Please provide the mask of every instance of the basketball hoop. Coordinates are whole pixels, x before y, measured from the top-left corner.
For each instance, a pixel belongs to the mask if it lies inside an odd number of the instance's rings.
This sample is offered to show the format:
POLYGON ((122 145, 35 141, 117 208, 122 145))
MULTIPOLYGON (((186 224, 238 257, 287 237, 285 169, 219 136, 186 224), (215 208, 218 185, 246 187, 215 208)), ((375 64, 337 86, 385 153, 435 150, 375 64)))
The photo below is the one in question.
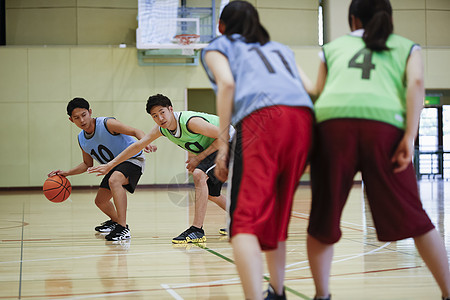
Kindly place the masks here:
POLYGON ((179 34, 174 37, 174 43, 176 43, 180 45, 189 45, 195 43, 197 43, 200 39, 200 35, 194 34, 179 34))

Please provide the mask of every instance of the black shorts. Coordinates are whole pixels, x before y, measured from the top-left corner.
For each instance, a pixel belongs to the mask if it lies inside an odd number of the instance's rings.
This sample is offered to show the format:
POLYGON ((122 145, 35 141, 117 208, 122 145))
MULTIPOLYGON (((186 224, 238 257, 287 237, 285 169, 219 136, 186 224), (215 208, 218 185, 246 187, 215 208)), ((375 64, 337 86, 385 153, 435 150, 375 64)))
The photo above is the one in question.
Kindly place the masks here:
POLYGON ((200 162, 200 164, 195 168, 201 170, 207 174, 208 178, 207 182, 208 188, 208 192, 210 196, 216 197, 220 196, 223 183, 216 178, 214 174, 215 165, 215 161, 217 153, 217 151, 208 156, 200 162))
POLYGON ((123 186, 129 193, 134 193, 135 189, 140 178, 142 173, 142 168, 128 161, 126 161, 121 163, 112 169, 109 173, 105 175, 99 187, 110 190, 109 183, 109 179, 113 172, 118 171, 122 173, 129 181, 129 183, 123 186))

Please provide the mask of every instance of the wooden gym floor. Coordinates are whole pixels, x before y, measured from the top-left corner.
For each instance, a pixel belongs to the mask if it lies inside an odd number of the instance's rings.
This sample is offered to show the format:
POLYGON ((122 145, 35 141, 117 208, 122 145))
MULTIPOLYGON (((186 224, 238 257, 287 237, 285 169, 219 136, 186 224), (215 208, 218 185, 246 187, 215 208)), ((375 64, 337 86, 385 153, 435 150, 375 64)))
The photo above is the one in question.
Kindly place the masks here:
MULTIPOLYGON (((128 242, 113 244, 94 232, 93 228, 106 219, 93 203, 96 190, 74 190, 70 198, 65 202, 57 204, 47 201, 40 191, 16 192, 0 192, 0 299, 244 299, 233 260, 231 247, 226 238, 219 236, 218 229, 225 226, 226 216, 215 204, 209 203, 205 224, 207 242, 202 245, 174 246, 170 240, 190 226, 193 205, 187 200, 194 195, 191 190, 163 189, 147 189, 139 188, 128 200, 128 221, 133 239, 128 242)), ((370 214, 363 200, 363 189, 357 183, 353 189, 344 213, 342 225, 344 236, 336 246, 332 270, 331 289, 334 300, 347 299, 440 299, 440 293, 429 272, 415 250, 413 241, 409 239, 395 243, 382 243, 377 241, 370 214)), ((309 299, 315 294, 307 260, 305 241, 310 199, 310 186, 301 185, 296 194, 287 249, 286 285, 288 299, 309 299)), ((444 200, 444 195, 449 194, 450 183, 445 181, 421 181, 420 185, 423 204, 450 249, 450 203, 444 200)))

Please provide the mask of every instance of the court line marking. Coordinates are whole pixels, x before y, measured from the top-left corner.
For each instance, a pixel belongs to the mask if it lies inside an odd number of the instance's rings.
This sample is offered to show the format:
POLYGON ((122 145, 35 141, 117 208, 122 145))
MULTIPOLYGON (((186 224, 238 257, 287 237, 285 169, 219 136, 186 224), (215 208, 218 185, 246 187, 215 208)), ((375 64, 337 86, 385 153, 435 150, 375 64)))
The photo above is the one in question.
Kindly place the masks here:
MULTIPOLYGON (((168 252, 166 251, 148 251, 150 252, 128 253, 121 253, 101 254, 95 255, 73 256, 69 257, 51 258, 32 259, 26 260, 22 260, 24 259, 13 261, 0 261, 0 265, 3 264, 14 263, 31 262, 52 261, 64 260, 81 259, 100 257, 119 256, 131 256, 146 255, 161 254, 165 254, 168 252)), ((173 252, 177 252, 179 251, 173 250, 173 252)))
MULTIPOLYGON (((25 296, 22 298, 45 298, 43 297, 58 299, 70 299, 74 300, 79 299, 86 299, 90 298, 107 297, 121 295, 127 295, 143 293, 151 291, 156 291, 156 289, 139 289, 141 290, 118 291, 111 291, 107 293, 98 294, 94 293, 88 293, 76 295, 74 294, 44 295, 35 295, 25 296)), ((424 278, 431 279, 433 278, 431 274, 427 275, 420 275, 412 274, 414 275, 392 276, 378 276, 372 279, 407 278, 424 278)), ((333 280, 359 280, 362 278, 348 277, 342 277, 351 275, 359 273, 347 273, 343 274, 331 275, 337 277, 333 280)), ((307 277, 303 278, 288 279, 285 281, 296 281, 311 280, 313 277, 307 277)), ((10 299, 15 298, 14 296, 0 296, 0 299, 10 299)), ((406 268, 400 268, 403 269, 420 268, 423 266, 418 266, 414 267, 406 268)), ((396 271, 392 269, 386 270, 381 270, 381 272, 390 271, 396 271)))
MULTIPOLYGON (((161 252, 142 252, 140 253, 134 253, 132 254, 128 253, 118 254, 118 253, 98 255, 93 255, 73 257, 63 258, 50 258, 46 259, 24 260, 22 255, 20 261, 15 261, 13 262, 19 262, 22 264, 22 262, 41 261, 58 260, 79 259, 94 257, 102 257, 122 255, 144 255, 148 254, 163 253, 161 252)), ((240 282, 240 278, 229 279, 209 282, 206 286, 209 286, 212 284, 236 284, 240 282)), ((200 248, 209 252, 225 260, 234 264, 233 260, 227 257, 212 249, 208 248, 209 250, 199 247, 200 248)), ((381 249, 385 247, 391 243, 388 243, 383 246, 363 254, 358 255, 349 257, 338 261, 339 262, 347 260, 370 254, 381 249)), ((109 296, 121 294, 128 294, 139 293, 139 291, 135 291, 131 292, 127 292, 111 293, 104 294, 104 296, 109 296)), ((188 284, 176 286, 172 286, 175 288, 192 287, 199 286, 198 282, 197 284, 188 284)), ((88 295, 75 297, 71 299, 82 299, 77 297, 88 298, 97 297, 102 295, 96 294, 97 295, 86 296, 88 295)), ((170 287, 169 285, 163 285, 173 291, 176 294, 170 287)), ((264 275, 265 281, 270 279, 264 275)), ((357 226, 363 226, 361 225, 348 223, 357 226)), ((230 249, 228 248, 220 248, 216 250, 225 249, 230 249)), ((292 290, 295 295, 298 291, 292 290)), ((288 271, 300 270, 298 269, 292 269, 288 271)), ((310 298, 305 296, 304 300, 310 298)), ((0 262, 0 264, 5 263, 9 263, 7 262, 0 262)), ((23 245, 23 235, 21 241, 23 245)), ((22 224, 22 231, 23 231, 24 226, 22 224)), ((304 261, 295 264, 304 263, 304 261)), ((286 290, 291 291, 288 287, 286 290)), ((308 267, 306 267, 299 269, 304 269, 308 267)), ((203 283, 202 286, 205 286, 203 283)))
MULTIPOLYGON (((370 255, 381 250, 385 248, 391 244, 391 242, 388 242, 383 245, 375 249, 369 251, 354 255, 349 255, 348 257, 337 260, 335 260, 333 259, 332 263, 334 266, 334 264, 350 260, 358 258, 363 256, 370 255)), ((304 266, 306 267, 297 268, 286 270, 286 273, 299 270, 303 270, 304 269, 309 268, 309 266, 304 266)), ((303 262, 299 262, 288 265, 286 268, 300 264, 305 262, 304 260, 303 262)))
POLYGON ((141 293, 141 291, 132 291, 128 292, 124 292, 110 293, 96 294, 88 295, 76 296, 70 297, 56 298, 56 300, 63 299, 67 300, 68 299, 74 300, 79 299, 85 299, 103 297, 114 297, 124 295, 129 295, 134 294, 141 293))
POLYGON ((161 288, 162 286, 166 291, 167 292, 175 299, 178 300, 182 300, 185 298, 183 298, 171 288, 170 287, 169 285, 165 284, 161 284, 161 288))
POLYGON ((26 226, 22 225, 26 223, 24 223, 25 213, 25 202, 23 202, 22 220, 21 237, 21 249, 20 260, 20 264, 19 269, 20 267, 19 276, 19 284, 18 299, 21 299, 22 282, 23 270, 23 262, 22 264, 23 258, 23 254, 24 244, 23 240, 24 236, 24 227, 26 226))
POLYGON ((33 242, 48 241, 52 241, 52 239, 46 238, 29 239, 24 240, 23 237, 22 239, 10 240, 2 240, 2 242, 33 242))
MULTIPOLYGON (((23 224, 16 225, 5 227, 0 227, 0 230, 10 229, 15 228, 24 227, 22 226, 27 226, 30 224, 22 221, 21 223, 23 224)), ((3 220, 1 221, 4 222, 9 222, 16 223, 20 223, 20 221, 3 220)))
MULTIPOLYGON (((413 266, 409 267, 398 268, 388 269, 384 269, 369 271, 349 273, 335 274, 331 274, 331 277, 333 277, 333 280, 361 280, 364 279, 360 276, 356 277, 353 275, 362 275, 360 274, 368 275, 378 273, 382 273, 395 271, 399 271, 415 269, 423 268, 423 266, 413 266)), ((400 275, 388 276, 380 276, 378 275, 370 280, 389 279, 393 278, 395 279, 412 278, 416 279, 420 277, 421 278, 428 278, 433 279, 432 274, 426 275, 419 275, 414 274, 410 275, 404 275, 398 276, 400 275)), ((286 279, 286 281, 301 281, 314 279, 310 275, 309 277, 297 278, 286 279)))
MULTIPOLYGON (((232 279, 227 279, 202 283, 196 283, 173 285, 172 288, 189 288, 203 286, 208 286, 216 284, 235 284, 236 281, 240 283, 240 278, 230 278, 232 279)), ((348 257, 338 260, 333 260, 332 264, 350 260, 358 258, 363 256, 370 255, 383 249, 392 243, 388 242, 377 248, 370 251, 355 255, 347 255, 348 257)), ((212 254, 217 256, 222 259, 234 264, 233 260, 212 249, 200 244, 192 243, 196 246, 203 249, 212 254)), ((305 269, 309 268, 309 265, 304 267, 292 269, 287 269, 296 265, 306 263, 307 261, 298 262, 293 264, 286 265, 286 273, 305 269)), ((309 300, 310 298, 297 291, 285 286, 286 291, 288 291, 306 300, 309 300)), ((308 220, 310 215, 293 211, 292 210, 292 215, 297 215, 297 218, 308 220)), ((363 227, 375 230, 375 228, 370 226, 366 227, 364 225, 348 222, 341 222, 352 226, 359 227, 363 227)), ((263 274, 263 278, 267 281, 270 279, 267 274, 263 274)), ((359 231, 363 231, 362 230, 355 228, 348 228, 359 231)), ((166 284, 169 289, 173 291, 170 285, 166 284)))
MULTIPOLYGON (((173 285, 172 288, 190 288, 202 286, 208 286, 220 284, 222 285, 229 284, 235 284, 240 282, 240 280, 237 276, 237 278, 233 278, 215 281, 211 281, 202 283, 193 283, 187 284, 173 285)), ((192 243, 196 246, 222 259, 230 263, 235 264, 234 260, 210 248, 203 245, 196 243, 192 243)), ((311 298, 285 285, 285 290, 297 296, 306 300, 310 300, 311 298)), ((270 278, 265 274, 263 274, 264 280, 269 281, 270 278)), ((165 285, 170 289, 166 291, 172 290, 170 285, 165 285)))
MULTIPOLYGON (((240 282, 240 278, 230 278, 221 280, 198 283, 180 284, 169 286, 171 285, 165 284, 168 289, 173 291, 172 288, 176 289, 185 288, 191 288, 203 286, 220 285, 228 285, 235 284, 240 282)), ((389 245, 391 243, 385 243, 385 244, 377 248, 370 251, 355 255, 350 255, 334 256, 337 257, 345 257, 339 260, 333 260, 333 264, 349 260, 355 259, 362 256, 370 255, 381 250, 389 245)), ((233 260, 221 254, 214 250, 203 245, 193 243, 198 247, 203 249, 217 256, 222 259, 234 264, 233 260)), ((309 268, 309 265, 300 268, 288 269, 293 266, 301 264, 307 263, 307 260, 295 263, 286 266, 286 273, 305 269, 309 268)), ((285 286, 286 291, 288 291, 301 298, 306 299, 310 299, 310 298, 297 291, 285 286)), ((268 274, 264 274, 263 278, 267 281, 269 280, 268 274)), ((286 281, 297 280, 295 279, 286 279, 286 281)), ((371 274, 378 271, 370 271, 371 274)), ((386 270, 381 270, 381 272, 386 270)))
MULTIPOLYGON (((286 264, 286 268, 288 268, 292 267, 296 265, 304 264, 308 264, 309 263, 307 259, 302 261, 297 262, 287 265, 286 264)), ((352 257, 355 255, 353 254, 344 254, 340 255, 334 255, 333 258, 334 259, 341 257, 352 257)), ((389 253, 393 252, 390 250, 386 250, 388 251, 381 251, 377 253, 389 253)), ((308 266, 305 268, 309 268, 309 266, 308 266)))

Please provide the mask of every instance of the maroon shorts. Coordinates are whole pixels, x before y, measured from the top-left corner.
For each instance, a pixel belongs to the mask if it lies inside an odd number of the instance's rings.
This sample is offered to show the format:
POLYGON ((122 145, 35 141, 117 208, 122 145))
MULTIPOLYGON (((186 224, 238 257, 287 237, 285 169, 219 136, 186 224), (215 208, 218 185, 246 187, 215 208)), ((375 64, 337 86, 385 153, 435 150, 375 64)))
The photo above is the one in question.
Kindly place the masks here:
POLYGON ((361 172, 377 235, 380 241, 395 241, 406 238, 418 236, 425 233, 434 228, 420 201, 415 173, 412 163, 402 173, 393 173, 393 166, 391 159, 403 135, 404 131, 385 123, 369 120, 351 119, 336 119, 317 124, 316 137, 311 164, 312 201, 308 233, 322 242, 331 244, 337 242, 341 238, 340 222, 342 211, 353 183, 353 179, 357 171, 361 172))
POLYGON ((279 241, 285 241, 287 237, 287 230, 289 222, 293 199, 300 177, 304 170, 312 141, 312 133, 313 117, 311 111, 305 108, 282 106, 272 106, 254 112, 239 123, 236 127, 235 139, 233 143, 230 170, 229 191, 230 205, 229 209, 230 219, 230 237, 242 233, 254 234, 258 239, 262 250, 269 250, 276 249, 279 241))

